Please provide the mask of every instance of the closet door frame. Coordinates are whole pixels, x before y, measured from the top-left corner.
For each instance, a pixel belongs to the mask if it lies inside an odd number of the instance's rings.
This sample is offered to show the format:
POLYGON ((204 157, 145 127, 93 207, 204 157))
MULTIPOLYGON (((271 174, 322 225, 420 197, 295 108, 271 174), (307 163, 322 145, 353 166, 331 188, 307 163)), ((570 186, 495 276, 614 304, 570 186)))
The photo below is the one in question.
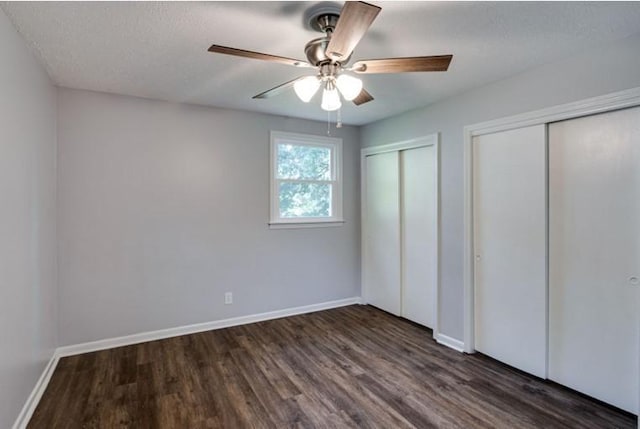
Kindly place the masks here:
POLYGON ((640 106, 640 87, 622 91, 565 104, 486 122, 470 125, 464 127, 464 269, 464 305, 463 309, 464 319, 463 352, 468 353, 475 353, 474 296, 474 237, 473 199, 474 177, 473 167, 474 163, 473 154, 473 137, 488 134, 531 126, 538 125, 626 108, 640 106))
POLYGON ((413 149, 432 146, 435 151, 435 159, 434 168, 436 193, 435 198, 435 209, 436 213, 434 229, 435 233, 435 266, 433 296, 434 313, 433 335, 436 339, 439 332, 439 299, 440 277, 440 196, 440 162, 439 149, 440 137, 438 133, 428 135, 413 139, 376 146, 361 149, 361 271, 361 279, 362 303, 367 305, 369 293, 366 277, 367 245, 366 237, 367 225, 366 212, 367 202, 366 197, 367 193, 366 184, 366 160, 367 156, 390 152, 398 152, 413 149))

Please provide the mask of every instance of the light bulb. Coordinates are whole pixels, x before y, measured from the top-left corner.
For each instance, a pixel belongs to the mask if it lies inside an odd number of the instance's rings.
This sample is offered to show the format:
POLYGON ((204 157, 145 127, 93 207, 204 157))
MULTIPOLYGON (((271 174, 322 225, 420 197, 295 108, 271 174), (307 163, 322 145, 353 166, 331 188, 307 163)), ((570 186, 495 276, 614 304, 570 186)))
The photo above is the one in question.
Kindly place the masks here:
POLYGON ((320 82, 317 76, 309 76, 302 79, 298 80, 294 83, 294 89, 297 95, 301 101, 305 102, 309 102, 314 95, 317 91, 320 85, 320 82))
POLYGON ((337 79, 336 84, 341 93, 345 99, 345 100, 350 101, 354 99, 362 92, 363 84, 361 80, 352 76, 344 74, 341 74, 337 79))
POLYGON ((339 94, 335 86, 330 86, 332 87, 326 86, 328 87, 324 89, 323 94, 321 106, 322 109, 328 111, 333 111, 338 109, 341 107, 341 103, 339 94))

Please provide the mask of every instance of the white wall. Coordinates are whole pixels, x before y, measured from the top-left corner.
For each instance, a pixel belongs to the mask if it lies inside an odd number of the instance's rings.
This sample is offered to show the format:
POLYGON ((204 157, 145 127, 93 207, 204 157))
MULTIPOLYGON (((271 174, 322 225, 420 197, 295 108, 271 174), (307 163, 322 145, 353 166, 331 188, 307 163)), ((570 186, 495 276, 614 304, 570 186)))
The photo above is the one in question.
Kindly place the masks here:
POLYGON ((640 34, 613 44, 597 47, 559 62, 549 64, 522 74, 466 93, 423 108, 365 126, 361 129, 361 143, 365 147, 409 139, 441 131, 441 302, 440 330, 444 334, 461 340, 463 336, 463 126, 468 125, 630 88, 640 86, 640 34))
POLYGON ((55 166, 56 134, 56 91, 44 70, 32 55, 4 13, 0 9, 0 427, 9 428, 14 422, 56 346, 57 312, 55 245, 55 200, 56 178, 55 166))
POLYGON ((175 104, 78 90, 59 89, 59 185, 58 214, 60 309, 60 345, 70 344, 358 296, 360 292, 359 257, 359 130, 348 126, 331 133, 344 140, 344 212, 346 224, 340 227, 272 231, 268 227, 269 171, 269 130, 278 130, 326 135, 327 124, 260 114, 175 104), (224 291, 233 291, 234 304, 223 305, 224 291))

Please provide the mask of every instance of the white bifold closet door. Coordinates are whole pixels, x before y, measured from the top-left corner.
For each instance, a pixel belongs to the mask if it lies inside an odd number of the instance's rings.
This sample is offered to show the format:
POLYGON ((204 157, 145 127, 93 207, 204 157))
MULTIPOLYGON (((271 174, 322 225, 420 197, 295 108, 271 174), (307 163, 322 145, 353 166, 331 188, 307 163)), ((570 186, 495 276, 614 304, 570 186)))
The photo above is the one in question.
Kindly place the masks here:
POLYGON ((400 151, 401 173, 401 223, 402 245, 402 316, 417 323, 433 328, 435 320, 435 305, 434 301, 437 278, 436 262, 437 258, 437 226, 436 151, 435 146, 426 146, 400 151))
POLYGON ((549 290, 550 297, 549 318, 549 378, 560 383, 633 413, 638 413, 638 363, 639 359, 640 267, 640 107, 554 123, 549 126, 550 192, 549 211, 550 229, 549 290))
POLYGON ((473 137, 473 184, 474 250, 474 289, 475 349, 510 365, 540 377, 546 377, 547 278, 546 167, 546 125, 538 125, 530 127, 473 137))
POLYGON ((377 307, 396 315, 401 315, 401 257, 400 214, 400 180, 399 155, 397 151, 370 155, 365 158, 366 166, 366 208, 366 239, 364 280, 367 287, 367 302, 377 307))
POLYGON ((371 155, 365 157, 366 204, 365 239, 363 279, 367 289, 366 298, 368 303, 389 312, 406 318, 428 327, 433 327, 435 319, 435 291, 437 280, 437 207, 436 147, 432 145, 371 155))

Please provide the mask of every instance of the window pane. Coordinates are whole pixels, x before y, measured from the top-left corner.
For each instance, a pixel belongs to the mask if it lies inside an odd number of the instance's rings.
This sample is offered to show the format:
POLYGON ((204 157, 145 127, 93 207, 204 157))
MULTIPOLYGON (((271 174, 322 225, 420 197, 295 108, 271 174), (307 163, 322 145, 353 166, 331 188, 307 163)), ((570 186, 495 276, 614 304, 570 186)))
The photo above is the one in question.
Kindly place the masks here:
POLYGON ((331 217, 331 184, 305 183, 285 182, 280 184, 279 189, 279 197, 280 217, 285 218, 310 217, 331 217))
POLYGON ((278 144, 277 163, 277 178, 282 179, 325 180, 331 180, 331 149, 326 147, 288 144, 278 144))

